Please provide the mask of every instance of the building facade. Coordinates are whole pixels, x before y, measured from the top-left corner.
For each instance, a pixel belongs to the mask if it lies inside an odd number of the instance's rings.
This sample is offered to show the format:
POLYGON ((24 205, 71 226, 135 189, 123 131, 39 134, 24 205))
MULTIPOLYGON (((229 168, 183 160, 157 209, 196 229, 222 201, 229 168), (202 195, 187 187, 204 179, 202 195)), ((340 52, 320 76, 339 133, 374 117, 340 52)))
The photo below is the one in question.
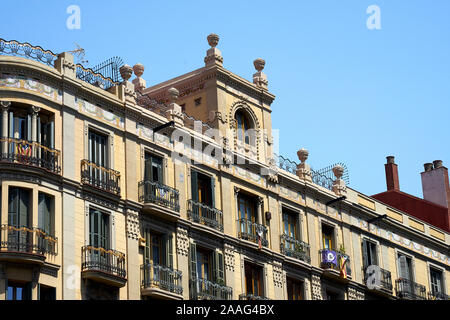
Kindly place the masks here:
POLYGON ((450 275, 450 234, 348 187, 343 179, 344 169, 340 164, 333 167, 334 178, 313 170, 307 165, 308 151, 298 150, 300 164, 295 163, 274 154, 274 139, 271 126, 271 105, 276 97, 269 92, 263 59, 255 59, 253 81, 242 78, 224 68, 217 35, 211 34, 204 67, 148 88, 143 78, 144 66, 120 66, 121 81, 114 81, 76 63, 70 53, 56 54, 28 44, 0 40, 1 159, 0 163, 1 205, 0 299, 325 299, 448 299, 450 275))

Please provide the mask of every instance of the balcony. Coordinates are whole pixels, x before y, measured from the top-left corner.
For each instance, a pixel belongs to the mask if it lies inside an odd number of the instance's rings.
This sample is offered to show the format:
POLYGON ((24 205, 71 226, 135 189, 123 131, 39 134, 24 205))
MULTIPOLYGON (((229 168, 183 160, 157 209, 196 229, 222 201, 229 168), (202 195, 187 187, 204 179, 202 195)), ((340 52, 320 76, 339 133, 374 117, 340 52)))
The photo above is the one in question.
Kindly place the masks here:
POLYGON ((447 295, 441 292, 428 292, 428 300, 450 300, 450 297, 447 295))
POLYGON ((126 282, 126 273, 125 254, 114 250, 107 250, 103 248, 98 248, 91 246, 84 246, 82 249, 82 278, 89 279, 117 287, 123 287, 126 282))
POLYGON ((416 283, 410 280, 404 278, 400 278, 396 280, 396 294, 399 298, 403 299, 414 300, 425 300, 426 298, 426 290, 425 286, 416 283))
POLYGON ((256 223, 246 219, 237 219, 238 225, 238 237, 242 239, 248 240, 259 244, 259 240, 261 242, 261 246, 267 247, 268 243, 267 236, 268 230, 266 226, 256 223))
POLYGON ((204 204, 197 202, 193 200, 188 200, 188 217, 191 221, 205 225, 215 229, 219 231, 223 232, 223 215, 222 211, 218 210, 219 209, 212 208, 204 204))
POLYGON ((320 264, 321 268, 331 272, 331 274, 338 275, 342 278, 346 279, 347 277, 351 277, 350 257, 347 255, 338 251, 324 249, 319 251, 320 257, 320 264))
POLYGON ((296 240, 296 239, 285 234, 281 235, 281 244, 280 242, 281 249, 281 253, 285 255, 305 262, 309 264, 311 260, 310 257, 310 245, 302 241, 296 240))
POLYGON ((148 180, 144 180, 139 182, 138 186, 139 192, 139 201, 144 203, 147 208, 160 213, 166 213, 167 210, 161 210, 161 207, 166 208, 173 211, 173 216, 179 216, 180 207, 179 202, 179 191, 175 189, 165 185, 161 183, 148 180))
POLYGON ((43 265, 47 257, 51 255, 56 257, 57 253, 57 245, 58 239, 46 233, 41 229, 32 227, 21 226, 1 225, 0 261, 7 261, 43 265))
POLYGON ((106 191, 117 196, 120 196, 120 172, 100 166, 88 160, 85 159, 81 161, 81 183, 90 186, 94 188, 102 191, 106 191))
POLYGON ((190 279, 190 287, 191 299, 196 300, 232 300, 232 288, 224 285, 207 280, 199 278, 190 279))
POLYGON ((375 290, 380 291, 384 291, 390 294, 392 293, 393 285, 392 286, 391 272, 387 270, 381 268, 377 266, 377 267, 379 271, 379 282, 375 281, 372 285, 371 283, 367 284, 367 281, 371 279, 368 277, 373 275, 366 272, 368 267, 363 267, 364 281, 364 283, 368 286, 373 286, 375 290))
POLYGON ((0 162, 5 162, 41 168, 49 172, 60 174, 61 170, 60 163, 60 150, 52 149, 35 142, 11 138, 4 138, 0 140, 2 153, 0 155, 0 162))
POLYGON ((239 300, 271 300, 268 298, 251 294, 247 294, 243 293, 244 294, 239 295, 239 300))
POLYGON ((141 294, 144 296, 148 296, 166 299, 182 299, 183 288, 182 287, 182 272, 171 268, 152 263, 141 265, 141 294))

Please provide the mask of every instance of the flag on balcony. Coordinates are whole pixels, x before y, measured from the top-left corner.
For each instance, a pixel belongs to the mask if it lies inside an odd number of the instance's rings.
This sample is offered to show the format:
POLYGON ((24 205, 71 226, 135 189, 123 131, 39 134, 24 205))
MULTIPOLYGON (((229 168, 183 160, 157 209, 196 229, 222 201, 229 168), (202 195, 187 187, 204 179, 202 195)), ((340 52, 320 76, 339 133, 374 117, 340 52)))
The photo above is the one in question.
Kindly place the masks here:
POLYGON ((323 250, 322 253, 322 263, 330 263, 334 265, 337 265, 337 256, 335 251, 329 250, 323 250))
POLYGON ((348 278, 347 277, 346 267, 345 266, 348 260, 349 259, 345 256, 341 255, 339 258, 340 275, 344 278, 348 278))
POLYGON ((24 156, 30 157, 31 155, 31 146, 29 144, 20 142, 20 143, 17 144, 17 154, 24 156))
POLYGON ((262 247, 262 230, 258 230, 257 232, 258 238, 258 247, 261 251, 262 247))

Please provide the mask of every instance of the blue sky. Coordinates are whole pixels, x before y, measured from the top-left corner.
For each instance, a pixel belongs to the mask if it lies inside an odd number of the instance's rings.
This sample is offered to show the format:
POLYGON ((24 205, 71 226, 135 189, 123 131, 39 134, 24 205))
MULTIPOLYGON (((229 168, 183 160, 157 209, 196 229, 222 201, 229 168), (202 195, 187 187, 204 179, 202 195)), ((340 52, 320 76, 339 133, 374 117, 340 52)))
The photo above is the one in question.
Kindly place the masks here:
POLYGON ((296 151, 303 146, 310 151, 309 162, 316 170, 336 162, 345 162, 349 170, 351 187, 369 195, 384 191, 386 187, 384 170, 385 156, 394 155, 399 168, 401 190, 422 197, 420 177, 424 163, 438 159, 450 167, 449 129, 450 109, 450 1, 374 0, 242 1, 59 1, 15 0, 1 3, 3 15, 0 21, 0 38, 26 41, 57 53, 74 49, 77 41, 85 50, 90 67, 112 56, 120 56, 128 64, 143 63, 146 68, 143 76, 149 84, 154 84, 201 67, 207 48, 206 36, 213 31, 221 37, 218 47, 223 53, 225 68, 249 80, 254 72, 253 60, 258 57, 265 58, 270 91, 276 95, 272 108, 272 126, 280 131, 280 153, 298 162, 296 151), (81 30, 71 30, 66 28, 67 8, 72 3, 81 8, 81 30), (369 30, 366 26, 368 5, 377 5, 381 11, 381 30, 369 30))

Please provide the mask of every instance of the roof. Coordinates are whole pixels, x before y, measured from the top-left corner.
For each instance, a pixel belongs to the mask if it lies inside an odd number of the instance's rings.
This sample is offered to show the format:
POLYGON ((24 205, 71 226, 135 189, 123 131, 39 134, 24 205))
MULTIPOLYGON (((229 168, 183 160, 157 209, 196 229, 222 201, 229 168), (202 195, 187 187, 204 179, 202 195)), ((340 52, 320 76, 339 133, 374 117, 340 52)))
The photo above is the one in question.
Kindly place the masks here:
POLYGON ((421 220, 439 228, 450 233, 450 223, 449 219, 450 215, 449 209, 431 202, 411 195, 398 190, 389 190, 384 192, 374 195, 372 197, 382 202, 421 220))

